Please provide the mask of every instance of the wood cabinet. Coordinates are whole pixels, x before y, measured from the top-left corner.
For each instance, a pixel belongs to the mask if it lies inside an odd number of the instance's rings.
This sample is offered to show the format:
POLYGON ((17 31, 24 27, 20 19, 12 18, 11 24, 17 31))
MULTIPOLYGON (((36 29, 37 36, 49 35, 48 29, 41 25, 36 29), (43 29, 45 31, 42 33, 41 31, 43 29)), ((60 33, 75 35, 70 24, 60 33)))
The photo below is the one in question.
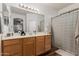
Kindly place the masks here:
POLYGON ((40 55, 40 54, 44 53, 44 36, 39 36, 37 37, 36 38, 36 55, 40 55))
POLYGON ((7 40, 2 40, 2 53, 3 51, 2 55, 4 56, 8 56, 11 55, 9 56, 20 55, 21 57, 22 53, 22 41, 19 39, 11 39, 7 40))
POLYGON ((45 37, 45 51, 49 51, 51 48, 51 37, 52 36, 48 35, 46 36, 45 37))
POLYGON ((26 56, 30 56, 39 55, 44 53, 51 49, 51 35, 43 35, 45 36, 40 36, 30 37, 22 38, 18 39, 20 38, 14 39, 2 40, 2 52, 3 56, 23 56, 21 55, 26 56))
POLYGON ((2 52, 1 51, 1 45, 0 48, 0 57, 2 52))
POLYGON ((31 37, 23 39, 23 56, 31 56, 35 55, 35 37, 31 37))

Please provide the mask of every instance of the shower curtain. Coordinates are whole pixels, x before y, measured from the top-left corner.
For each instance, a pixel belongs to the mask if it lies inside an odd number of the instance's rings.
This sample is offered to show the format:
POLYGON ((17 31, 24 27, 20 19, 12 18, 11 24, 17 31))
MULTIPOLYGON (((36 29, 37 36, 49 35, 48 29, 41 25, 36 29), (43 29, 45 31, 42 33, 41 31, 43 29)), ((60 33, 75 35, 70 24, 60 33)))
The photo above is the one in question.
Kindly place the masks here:
MULTIPOLYGON (((79 15, 78 11, 72 11, 74 12, 67 13, 57 17, 53 19, 52 18, 52 22, 53 36, 55 41, 55 45, 56 47, 64 50, 74 55, 76 54, 76 47, 77 49, 76 45, 75 34, 76 31, 75 30, 77 24, 76 23, 78 19, 78 13, 79 15)), ((77 45, 78 45, 78 44, 77 43, 77 45)))
POLYGON ((79 11, 78 14, 78 18, 76 23, 75 32, 75 42, 76 44, 75 49, 75 53, 78 57, 79 55, 79 11))

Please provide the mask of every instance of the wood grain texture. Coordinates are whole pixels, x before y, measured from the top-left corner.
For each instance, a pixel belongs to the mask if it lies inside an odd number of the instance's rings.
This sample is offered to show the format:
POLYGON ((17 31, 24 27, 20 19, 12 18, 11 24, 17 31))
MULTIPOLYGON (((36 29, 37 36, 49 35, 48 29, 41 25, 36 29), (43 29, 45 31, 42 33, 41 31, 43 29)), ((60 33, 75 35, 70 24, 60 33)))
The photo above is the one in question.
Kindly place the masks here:
POLYGON ((44 36, 40 36, 32 37, 17 39, 13 39, 9 40, 11 39, 7 40, 2 40, 2 50, 3 56, 31 56, 40 55, 44 53, 45 53, 51 49, 51 35, 46 35, 44 36))
POLYGON ((27 38, 23 40, 23 56, 31 56, 35 55, 35 37, 29 37, 31 38, 27 38))
POLYGON ((51 37, 52 36, 48 35, 46 36, 45 37, 45 51, 49 51, 51 48, 51 37))
POLYGON ((3 46, 2 44, 3 48, 2 46, 3 51, 1 52, 3 52, 3 56, 7 56, 12 55, 10 56, 17 55, 22 55, 22 41, 18 39, 14 39, 10 40, 3 40, 2 42, 3 46))
POLYGON ((36 55, 40 55, 40 54, 44 53, 44 36, 39 36, 37 37, 36 38, 36 55))

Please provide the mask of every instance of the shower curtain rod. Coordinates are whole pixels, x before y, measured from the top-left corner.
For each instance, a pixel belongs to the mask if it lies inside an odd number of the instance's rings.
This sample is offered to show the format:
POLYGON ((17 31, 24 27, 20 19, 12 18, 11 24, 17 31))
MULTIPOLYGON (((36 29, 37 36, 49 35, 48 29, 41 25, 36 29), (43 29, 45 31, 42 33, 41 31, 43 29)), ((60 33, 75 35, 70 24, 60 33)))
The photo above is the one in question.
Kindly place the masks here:
POLYGON ((54 17, 51 18, 53 19, 62 15, 68 13, 78 10, 79 10, 79 8, 78 8, 71 10, 58 15, 54 17))

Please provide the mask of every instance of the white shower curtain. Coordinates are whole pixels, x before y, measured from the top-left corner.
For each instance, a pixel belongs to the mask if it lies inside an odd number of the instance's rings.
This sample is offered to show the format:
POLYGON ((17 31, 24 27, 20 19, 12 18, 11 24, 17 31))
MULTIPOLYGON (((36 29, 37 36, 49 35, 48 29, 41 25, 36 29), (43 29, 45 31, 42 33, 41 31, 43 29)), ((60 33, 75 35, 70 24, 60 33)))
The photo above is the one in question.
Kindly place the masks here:
POLYGON ((75 54, 79 56, 79 11, 78 14, 78 18, 76 23, 75 32, 75 54))
MULTIPOLYGON (((53 34, 54 34, 55 46, 68 52, 75 55, 75 52, 76 51, 75 48, 77 48, 77 47, 75 47, 76 45, 75 45, 76 41, 75 41, 75 38, 74 35, 76 35, 77 34, 78 35, 75 31, 75 25, 76 25, 77 17, 78 16, 78 11, 74 11, 66 14, 64 14, 60 16, 53 19, 52 19, 52 28, 53 28, 53 34), (76 34, 75 33, 76 33, 76 34)), ((78 31, 78 29, 76 31, 78 31)), ((77 44, 78 46, 79 44, 77 44)), ((79 22, 79 21, 78 22, 79 22)), ((77 27, 77 26, 76 26, 77 27)), ((77 50, 78 50, 78 49, 77 50)))

